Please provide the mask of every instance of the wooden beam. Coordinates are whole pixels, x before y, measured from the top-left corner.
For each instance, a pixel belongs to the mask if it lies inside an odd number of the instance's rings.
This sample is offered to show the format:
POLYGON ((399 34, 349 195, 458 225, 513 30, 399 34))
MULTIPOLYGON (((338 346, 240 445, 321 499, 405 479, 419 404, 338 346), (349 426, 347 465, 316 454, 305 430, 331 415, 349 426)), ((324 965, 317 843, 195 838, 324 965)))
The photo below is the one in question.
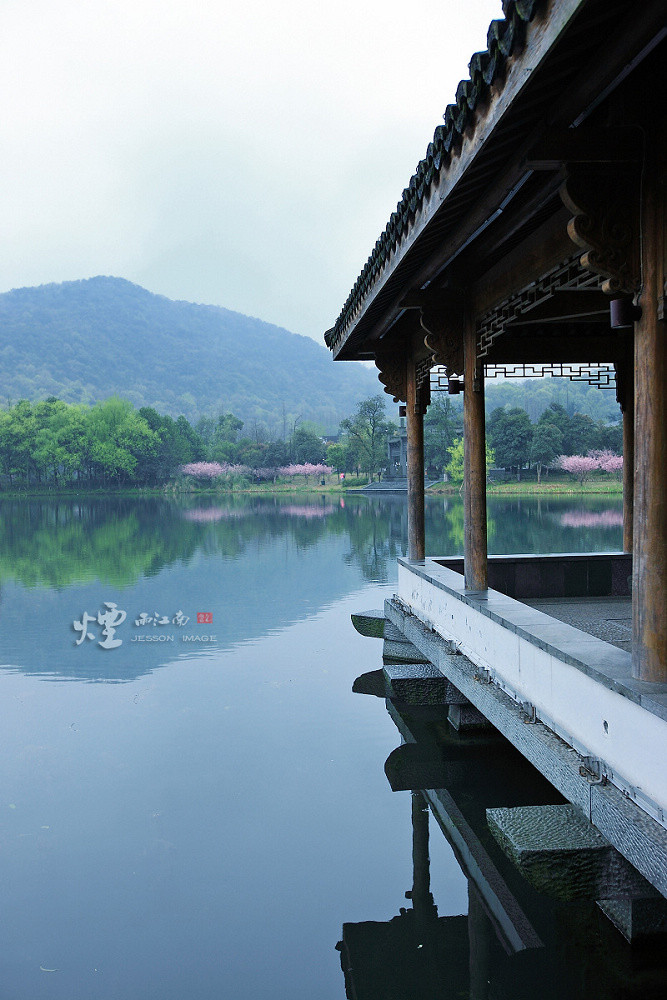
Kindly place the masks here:
POLYGON ((481 315, 513 293, 540 278, 553 267, 573 256, 574 249, 567 232, 570 213, 563 207, 512 250, 505 254, 500 261, 492 266, 473 286, 476 314, 481 315))
POLYGON ((634 485, 634 393, 632 393, 631 406, 623 412, 623 546, 624 552, 633 553, 633 507, 634 485))
POLYGON ((545 329, 523 326, 519 328, 510 328, 492 344, 487 355, 483 357, 484 364, 551 363, 607 363, 611 364, 623 358, 625 339, 617 334, 602 334, 596 325, 594 334, 585 328, 562 328, 555 326, 545 329))
POLYGON ((625 163, 640 162, 643 146, 641 131, 633 126, 603 128, 581 127, 576 129, 566 128, 553 128, 541 137, 527 157, 526 166, 534 170, 556 170, 566 163, 625 163))
POLYGON ((477 361, 477 341, 474 317, 470 311, 464 321, 464 570, 466 587, 473 590, 487 590, 488 584, 486 500, 486 467, 484 381, 481 368, 477 361))
POLYGON ((565 321, 574 322, 582 321, 589 322, 601 322, 610 327, 609 297, 596 290, 573 290, 566 289, 555 291, 551 297, 530 306, 509 322, 507 327, 538 323, 561 323, 565 321))
POLYGON ((637 8, 632 5, 624 5, 623 20, 616 20, 616 30, 605 37, 597 47, 595 60, 587 60, 571 83, 558 97, 547 125, 551 128, 558 126, 568 127, 574 122, 584 122, 586 112, 590 115, 604 97, 613 91, 632 69, 634 63, 642 54, 646 55, 664 38, 665 30, 664 0, 645 0, 641 9, 641 17, 637 17, 637 8))

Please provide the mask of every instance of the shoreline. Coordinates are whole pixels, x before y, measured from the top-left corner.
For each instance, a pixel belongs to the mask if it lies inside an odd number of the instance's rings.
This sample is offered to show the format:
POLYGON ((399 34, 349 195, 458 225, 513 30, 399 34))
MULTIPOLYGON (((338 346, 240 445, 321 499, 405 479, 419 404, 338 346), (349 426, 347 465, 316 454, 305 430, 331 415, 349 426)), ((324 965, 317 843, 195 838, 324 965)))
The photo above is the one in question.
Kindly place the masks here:
MULTIPOLYGON (((114 489, 81 489, 65 488, 59 489, 35 488, 0 491, 0 499, 29 499, 34 498, 55 499, 75 497, 159 497, 167 499, 207 496, 223 498, 244 495, 312 494, 345 496, 353 489, 355 496, 363 495, 360 485, 331 483, 326 485, 264 484, 232 489, 203 489, 180 490, 161 487, 129 487, 114 489)), ((582 485, 562 482, 553 483, 517 482, 491 484, 487 486, 487 496, 589 496, 622 496, 622 483, 613 481, 605 482, 589 482, 582 485)), ((437 484, 426 489, 426 496, 455 496, 461 492, 461 484, 437 484)))

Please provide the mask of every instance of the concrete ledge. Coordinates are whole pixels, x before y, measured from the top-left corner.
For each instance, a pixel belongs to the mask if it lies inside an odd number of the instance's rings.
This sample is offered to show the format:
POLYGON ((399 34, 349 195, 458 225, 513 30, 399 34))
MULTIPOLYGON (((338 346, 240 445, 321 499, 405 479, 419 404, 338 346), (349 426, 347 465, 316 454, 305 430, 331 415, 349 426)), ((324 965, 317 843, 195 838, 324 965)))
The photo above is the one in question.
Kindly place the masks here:
MULTIPOLYGON (((667 721, 667 684, 643 682, 633 678, 630 654, 551 617, 495 590, 477 591, 466 590, 463 577, 445 566, 437 559, 428 559, 423 562, 412 562, 404 558, 398 558, 399 568, 416 576, 460 603, 469 607, 535 646, 582 671, 600 684, 634 702, 649 712, 667 721)), ((399 589, 399 595, 407 604, 411 604, 409 595, 399 589)))
POLYGON ((489 675, 465 656, 453 656, 449 653, 450 643, 398 601, 394 600, 385 603, 385 614, 456 687, 564 796, 588 817, 612 845, 660 892, 667 897, 667 830, 611 783, 603 784, 587 768, 585 759, 539 719, 532 721, 521 704, 490 680, 489 675))
POLYGON ((633 942, 659 934, 667 934, 667 902, 661 897, 648 899, 618 899, 598 900, 597 904, 605 915, 618 929, 628 942, 633 942))
POLYGON ((384 769, 392 791, 411 790, 421 790, 440 787, 447 784, 449 780, 448 767, 435 748, 426 748, 416 743, 404 743, 391 752, 385 762, 384 769))

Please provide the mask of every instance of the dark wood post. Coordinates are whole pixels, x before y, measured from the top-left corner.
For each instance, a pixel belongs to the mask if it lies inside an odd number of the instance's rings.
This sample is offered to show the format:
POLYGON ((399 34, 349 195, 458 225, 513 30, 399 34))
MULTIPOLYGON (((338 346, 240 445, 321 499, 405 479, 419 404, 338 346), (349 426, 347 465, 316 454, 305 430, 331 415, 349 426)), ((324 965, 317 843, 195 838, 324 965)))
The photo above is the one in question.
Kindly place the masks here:
POLYGON ((634 448, 634 423, 635 419, 634 392, 634 374, 632 368, 627 372, 625 398, 623 412, 623 548, 625 553, 631 553, 633 548, 633 518, 635 449, 634 448))
POLYGON ((648 133, 642 193, 641 216, 641 272, 642 290, 639 302, 643 313, 635 326, 635 468, 633 558, 633 674, 643 681, 667 682, 667 499, 665 491, 665 468, 667 453, 667 333, 665 318, 659 318, 659 303, 664 302, 665 248, 663 241, 664 212, 667 201, 665 194, 665 131, 663 127, 660 146, 648 133))
POLYGON ((484 387, 483 368, 477 364, 477 341, 474 316, 466 314, 464 330, 464 561, 466 587, 475 590, 485 590, 488 585, 486 500, 486 457, 484 387))
POLYGON ((407 364, 406 417, 407 427, 407 468, 408 490, 408 558, 414 561, 423 561, 425 557, 424 494, 424 457, 423 434, 423 414, 418 392, 415 353, 413 347, 408 353, 407 364))

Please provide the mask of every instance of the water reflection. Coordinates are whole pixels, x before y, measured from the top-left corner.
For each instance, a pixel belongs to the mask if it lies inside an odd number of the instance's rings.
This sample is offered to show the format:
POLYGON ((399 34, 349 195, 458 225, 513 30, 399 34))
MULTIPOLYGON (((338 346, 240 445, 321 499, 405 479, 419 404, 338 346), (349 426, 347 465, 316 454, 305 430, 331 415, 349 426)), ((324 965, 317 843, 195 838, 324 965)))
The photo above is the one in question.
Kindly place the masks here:
MULTIPOLYGON (((385 582, 393 571, 393 560, 407 549, 407 504, 404 496, 349 497, 332 500, 321 494, 309 501, 287 497, 247 496, 231 497, 222 503, 214 499, 177 501, 165 499, 10 500, 0 502, 0 583, 12 580, 26 587, 66 588, 93 580, 125 588, 176 563, 188 563, 200 552, 233 559, 268 540, 288 536, 302 549, 315 545, 326 535, 345 537, 349 543, 348 559, 357 563, 368 580, 385 582)), ((619 547, 623 508, 618 498, 583 498, 575 504, 571 498, 537 499, 529 497, 517 499, 489 498, 490 552, 594 551, 619 547)), ((463 505, 460 496, 426 499, 427 549, 433 555, 459 555, 463 548, 463 505)))
MULTIPOLYGON (((122 682, 133 679, 163 666, 266 635, 326 607, 363 581, 385 583, 395 579, 397 557, 407 549, 407 509, 405 496, 331 498, 321 495, 250 496, 197 498, 10 500, 0 502, 0 664, 44 677, 122 682), (127 616, 118 633, 122 647, 104 650, 93 640, 77 645, 73 622, 102 613, 106 603, 112 603, 127 616), (139 631, 142 614, 167 624, 139 631), (178 616, 188 620, 183 629, 173 624, 178 616)), ((492 499, 489 503, 490 550, 523 552, 601 550, 621 547, 619 501, 587 499, 578 506, 569 498, 545 501, 492 499)), ((428 499, 426 507, 427 545, 432 554, 460 555, 463 545, 463 508, 460 496, 428 499)))
POLYGON ((413 860, 413 887, 404 894, 412 902, 410 907, 401 906, 399 914, 387 922, 370 921, 344 924, 342 939, 336 946, 340 953, 347 997, 362 1000, 385 1000, 392 997, 406 998, 455 997, 467 996, 469 983, 468 953, 470 947, 467 916, 439 916, 430 888, 429 855, 429 816, 426 801, 420 792, 412 792, 413 860))
POLYGON ((667 972, 664 961, 664 938, 648 938, 629 946, 591 900, 560 902, 539 893, 517 871, 490 836, 485 809, 500 805, 539 805, 564 801, 548 782, 494 729, 473 736, 455 732, 446 719, 446 708, 419 706, 399 709, 389 700, 386 705, 403 741, 387 760, 385 770, 392 789, 411 792, 413 880, 405 895, 410 904, 389 921, 346 922, 338 946, 348 999, 381 1000, 392 997, 421 1000, 442 996, 484 1000, 563 1000, 657 999, 667 995, 667 972), (468 913, 441 917, 432 893, 429 851, 429 813, 434 816, 468 881, 468 913))

